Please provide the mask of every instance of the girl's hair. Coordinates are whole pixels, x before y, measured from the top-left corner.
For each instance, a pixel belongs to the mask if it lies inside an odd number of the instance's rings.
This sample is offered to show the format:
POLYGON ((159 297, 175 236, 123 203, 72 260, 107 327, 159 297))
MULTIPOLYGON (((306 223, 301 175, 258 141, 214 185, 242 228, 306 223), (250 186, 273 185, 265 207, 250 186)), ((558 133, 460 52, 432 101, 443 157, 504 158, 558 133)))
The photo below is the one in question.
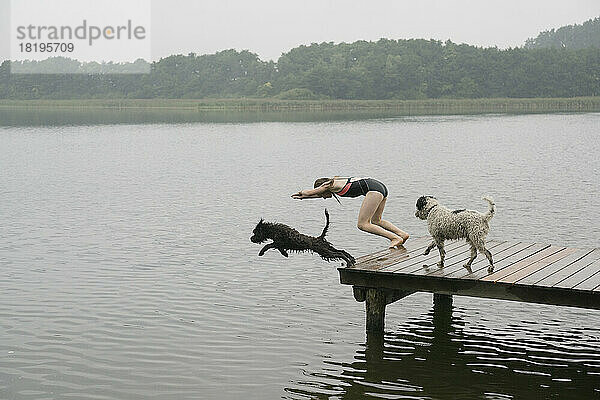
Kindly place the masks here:
POLYGON ((314 188, 318 188, 319 187, 324 183, 333 179, 334 178, 328 178, 322 177, 324 178, 319 178, 315 180, 314 184, 314 188))
MULTIPOLYGON (((326 182, 331 181, 333 184, 333 182, 337 176, 332 178, 327 178, 325 177, 316 179, 314 183, 314 188, 317 188, 324 184, 326 182)), ((338 203, 341 204, 336 194, 332 192, 331 193, 338 203)))

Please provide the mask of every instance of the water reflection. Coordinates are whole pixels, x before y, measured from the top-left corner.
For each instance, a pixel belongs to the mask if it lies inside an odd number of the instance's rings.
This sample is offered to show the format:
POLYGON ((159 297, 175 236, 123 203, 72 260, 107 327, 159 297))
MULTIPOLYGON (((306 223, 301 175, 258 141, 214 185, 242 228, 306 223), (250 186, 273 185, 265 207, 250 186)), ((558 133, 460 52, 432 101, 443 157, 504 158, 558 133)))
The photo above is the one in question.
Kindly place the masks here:
POLYGON ((463 312, 448 303, 437 303, 426 315, 401 325, 399 332, 389 332, 384 335, 370 335, 356 352, 352 363, 326 360, 323 371, 306 373, 307 378, 286 389, 287 398, 334 399, 345 399, 349 400, 375 398, 394 399, 513 399, 546 398, 590 399, 600 397, 600 359, 598 338, 582 338, 573 330, 548 337, 540 332, 526 332, 527 338, 519 337, 510 326, 495 332, 483 327, 470 327, 463 318, 463 312))

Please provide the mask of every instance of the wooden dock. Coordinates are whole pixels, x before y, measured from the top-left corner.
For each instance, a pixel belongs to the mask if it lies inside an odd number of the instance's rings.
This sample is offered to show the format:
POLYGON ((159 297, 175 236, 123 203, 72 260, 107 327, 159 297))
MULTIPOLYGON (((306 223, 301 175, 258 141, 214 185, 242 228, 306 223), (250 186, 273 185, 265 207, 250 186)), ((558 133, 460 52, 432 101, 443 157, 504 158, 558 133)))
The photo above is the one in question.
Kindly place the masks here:
POLYGON ((464 240, 446 243, 445 268, 438 268, 439 252, 435 248, 426 256, 422 254, 431 240, 428 236, 409 240, 403 248, 385 250, 358 258, 355 266, 339 268, 340 280, 342 284, 352 285, 355 299, 366 303, 366 332, 384 332, 385 306, 415 292, 434 292, 434 301, 450 303, 453 295, 488 298, 596 309, 600 309, 600 249, 582 249, 553 245, 511 241, 487 241, 487 247, 493 255, 495 269, 491 274, 487 270, 489 263, 481 253, 472 265, 470 272, 463 267, 470 255, 470 248, 464 240))

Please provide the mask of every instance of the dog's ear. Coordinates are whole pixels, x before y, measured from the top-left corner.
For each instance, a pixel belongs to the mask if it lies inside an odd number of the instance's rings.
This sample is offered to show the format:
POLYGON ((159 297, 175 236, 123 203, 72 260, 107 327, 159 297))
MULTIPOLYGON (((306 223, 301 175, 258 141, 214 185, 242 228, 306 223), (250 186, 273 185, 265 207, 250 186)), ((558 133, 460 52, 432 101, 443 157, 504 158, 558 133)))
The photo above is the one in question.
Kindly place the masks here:
POLYGON ((258 223, 258 225, 259 225, 263 224, 264 220, 262 217, 258 223))
POLYGON ((416 203, 416 208, 421 211, 426 204, 427 200, 427 196, 423 196, 419 197, 416 203))

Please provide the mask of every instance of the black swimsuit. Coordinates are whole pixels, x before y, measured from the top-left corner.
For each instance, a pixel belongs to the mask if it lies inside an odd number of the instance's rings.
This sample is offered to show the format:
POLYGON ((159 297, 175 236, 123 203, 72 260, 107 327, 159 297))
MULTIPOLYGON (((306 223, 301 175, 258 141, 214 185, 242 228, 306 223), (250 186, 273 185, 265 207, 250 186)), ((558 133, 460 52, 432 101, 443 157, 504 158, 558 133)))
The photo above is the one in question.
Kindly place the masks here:
POLYGON ((340 191, 335 194, 341 197, 357 197, 362 195, 366 195, 370 191, 375 191, 380 192, 385 199, 388 195, 388 191, 385 185, 381 182, 372 178, 367 178, 359 179, 355 181, 351 182, 351 176, 347 181, 345 185, 340 191))

